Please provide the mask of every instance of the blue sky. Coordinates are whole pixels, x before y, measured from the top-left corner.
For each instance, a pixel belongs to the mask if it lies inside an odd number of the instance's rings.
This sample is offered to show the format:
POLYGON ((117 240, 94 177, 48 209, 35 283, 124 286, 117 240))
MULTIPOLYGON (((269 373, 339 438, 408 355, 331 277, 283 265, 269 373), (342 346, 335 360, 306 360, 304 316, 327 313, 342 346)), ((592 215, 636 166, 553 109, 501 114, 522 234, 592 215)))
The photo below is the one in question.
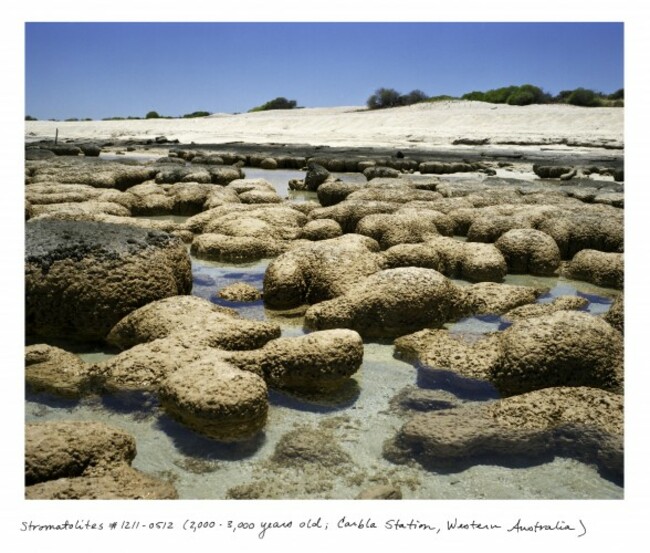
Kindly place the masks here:
POLYGON ((610 93, 624 86, 623 47, 623 23, 26 23, 25 36, 26 113, 40 119, 99 118, 114 116, 143 116, 150 110, 173 116, 200 110, 232 113, 245 111, 280 95, 297 101, 299 106, 320 107, 343 105, 362 105, 378 87, 394 88, 403 93, 419 88, 430 95, 447 94, 455 95, 515 84, 534 84, 553 94, 580 86, 610 93))

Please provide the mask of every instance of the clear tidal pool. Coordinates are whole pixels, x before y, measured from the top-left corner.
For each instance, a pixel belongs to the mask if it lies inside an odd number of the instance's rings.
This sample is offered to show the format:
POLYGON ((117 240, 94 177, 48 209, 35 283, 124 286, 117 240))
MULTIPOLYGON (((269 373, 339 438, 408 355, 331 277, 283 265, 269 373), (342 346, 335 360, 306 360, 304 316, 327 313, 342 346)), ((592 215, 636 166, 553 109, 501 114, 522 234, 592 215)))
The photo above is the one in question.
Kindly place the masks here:
MULTIPOLYGON (((154 396, 146 394, 86 398, 80 401, 68 401, 41 394, 28 396, 25 409, 26 421, 65 420, 98 420, 123 429, 135 436, 138 453, 132 465, 139 470, 173 482, 181 499, 221 499, 234 498, 257 499, 353 499, 363 490, 378 484, 388 484, 399 487, 405 499, 623 499, 623 487, 600 476, 595 467, 568 458, 557 458, 534 465, 511 467, 483 464, 437 472, 427 471, 417 464, 395 465, 382 457, 383 442, 393 437, 410 415, 390 401, 405 389, 434 388, 439 385, 421 376, 415 367, 393 357, 393 344, 366 341, 362 366, 346 388, 336 397, 296 397, 271 389, 269 416, 264 432, 246 443, 223 444, 204 438, 166 416, 154 396), (327 462, 307 462, 298 467, 274 462, 273 455, 280 438, 293 430, 313 433, 344 453, 345 461, 339 464, 327 462)), ((274 321, 281 325, 283 337, 304 334, 302 315, 277 314, 265 309, 263 302, 241 303, 226 302, 215 297, 218 290, 235 282, 246 282, 260 289, 269 260, 246 264, 226 264, 192 259, 193 294, 219 304, 234 308, 246 318, 274 321)), ((544 278, 509 274, 506 283, 548 287, 550 291, 538 300, 545 303, 560 295, 579 295, 590 301, 587 310, 595 315, 605 313, 619 292, 561 278, 544 278)), ((470 317, 447 327, 454 331, 482 333, 503 329, 504 325, 498 317, 470 317)), ((292 195, 277 183, 304 176, 300 171, 269 171, 246 169, 247 178, 265 178, 277 186, 281 196, 292 195)), ((469 396, 448 382, 439 388, 452 393, 462 402, 493 400, 497 396, 489 391, 469 396)), ((88 362, 96 362, 115 353, 107 349, 92 347, 78 353, 88 362)), ((304 202, 305 197, 293 198, 304 202)))

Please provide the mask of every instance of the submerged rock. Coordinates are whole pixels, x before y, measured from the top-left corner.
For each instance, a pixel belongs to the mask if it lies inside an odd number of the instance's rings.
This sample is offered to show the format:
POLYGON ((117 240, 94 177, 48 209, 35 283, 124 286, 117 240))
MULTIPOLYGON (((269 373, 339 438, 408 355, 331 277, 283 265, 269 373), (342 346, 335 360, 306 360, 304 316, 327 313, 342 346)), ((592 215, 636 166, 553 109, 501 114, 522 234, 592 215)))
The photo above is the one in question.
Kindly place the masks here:
POLYGON ((25 468, 26 498, 31 499, 61 499, 65 498, 92 499, 131 498, 164 499, 178 497, 172 485, 155 480, 129 467, 136 454, 135 438, 123 431, 98 422, 70 421, 41 423, 28 423, 25 427, 25 468))
POLYGON ((399 459, 400 450, 408 456, 413 455, 426 466, 456 466, 462 471, 468 464, 479 463, 488 456, 492 464, 495 457, 506 464, 515 456, 532 459, 558 454, 596 463, 607 470, 621 476, 623 472, 623 396, 588 387, 552 387, 485 404, 432 412, 417 415, 403 426, 391 445, 386 450, 387 456, 399 459))
POLYGON ((47 392, 66 397, 76 398, 81 396, 89 389, 91 381, 90 366, 76 355, 59 348, 43 344, 25 346, 25 379, 28 389, 34 392, 47 392))
POLYGON ((95 222, 43 220, 26 223, 25 281, 26 287, 26 329, 28 334, 83 340, 103 339, 115 323, 132 311, 151 302, 165 297, 190 293, 192 284, 190 259, 182 242, 166 233, 152 230, 144 230, 129 226, 95 222))
POLYGON ((261 299, 261 292, 253 286, 247 283, 237 282, 221 289, 218 293, 219 297, 228 301, 247 302, 257 301, 261 299))

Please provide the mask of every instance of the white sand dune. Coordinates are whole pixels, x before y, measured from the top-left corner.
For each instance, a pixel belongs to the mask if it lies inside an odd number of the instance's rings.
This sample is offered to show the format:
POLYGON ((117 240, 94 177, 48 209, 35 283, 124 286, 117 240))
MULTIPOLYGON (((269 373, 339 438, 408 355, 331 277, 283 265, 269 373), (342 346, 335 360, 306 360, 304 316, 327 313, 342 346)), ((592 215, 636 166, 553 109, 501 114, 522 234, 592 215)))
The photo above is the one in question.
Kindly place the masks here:
POLYGON ((420 149, 449 145, 456 139, 489 139, 492 144, 508 143, 549 144, 570 141, 593 144, 623 146, 623 108, 585 108, 566 105, 534 105, 522 107, 463 101, 447 101, 373 111, 358 107, 310 108, 229 115, 221 113, 198 119, 164 119, 70 122, 36 121, 26 122, 26 139, 31 140, 53 137, 58 127, 60 139, 145 139, 163 135, 181 142, 202 144, 232 142, 324 145, 350 147, 416 147, 420 149))

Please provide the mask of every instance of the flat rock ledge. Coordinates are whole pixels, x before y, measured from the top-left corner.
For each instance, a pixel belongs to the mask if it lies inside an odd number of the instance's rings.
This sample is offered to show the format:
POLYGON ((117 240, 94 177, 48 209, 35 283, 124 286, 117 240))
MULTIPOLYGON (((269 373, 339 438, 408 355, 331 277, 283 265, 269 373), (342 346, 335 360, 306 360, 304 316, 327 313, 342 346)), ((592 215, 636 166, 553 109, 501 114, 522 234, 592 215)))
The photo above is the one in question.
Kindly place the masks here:
POLYGON ((412 455, 427 468, 454 467, 459 471, 485 460, 505 464, 517 457, 533 461, 556 455, 576 458, 584 462, 593 463, 619 479, 623 474, 623 398, 619 395, 588 387, 554 387, 488 403, 417 414, 401 428, 394 439, 386 444, 384 454, 392 461, 403 462, 412 455))
POLYGON ((122 430, 97 422, 71 421, 59 421, 40 423, 28 423, 25 428, 25 494, 27 499, 174 499, 178 496, 172 484, 158 480, 133 469, 130 465, 136 454, 136 447, 134 438, 122 430))

